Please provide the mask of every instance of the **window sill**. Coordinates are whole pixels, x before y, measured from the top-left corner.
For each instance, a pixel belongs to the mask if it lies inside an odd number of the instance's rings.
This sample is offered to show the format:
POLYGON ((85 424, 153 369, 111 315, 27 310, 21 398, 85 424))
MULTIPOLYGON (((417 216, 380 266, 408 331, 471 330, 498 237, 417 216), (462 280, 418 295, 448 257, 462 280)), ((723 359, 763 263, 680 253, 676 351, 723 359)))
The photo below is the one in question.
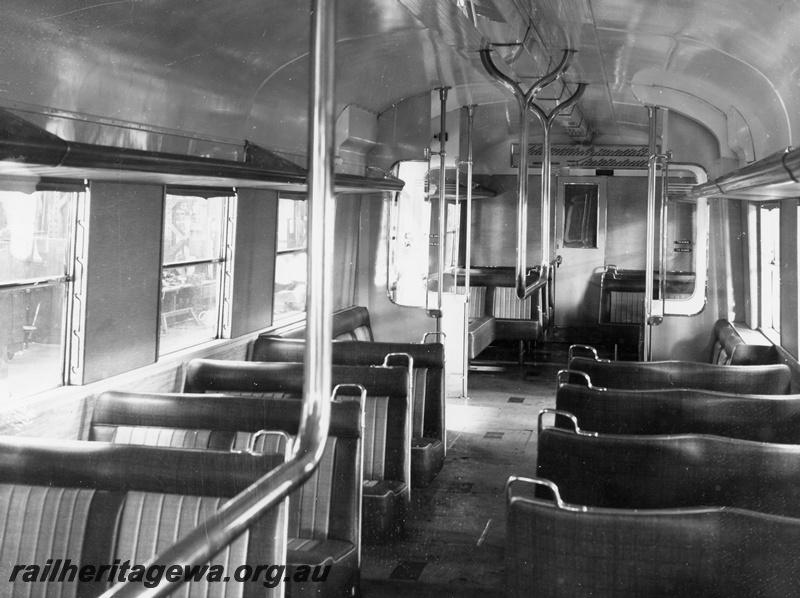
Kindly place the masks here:
POLYGON ((774 329, 768 328, 760 328, 759 326, 758 331, 765 337, 773 344, 777 346, 781 346, 781 340, 780 333, 774 329))

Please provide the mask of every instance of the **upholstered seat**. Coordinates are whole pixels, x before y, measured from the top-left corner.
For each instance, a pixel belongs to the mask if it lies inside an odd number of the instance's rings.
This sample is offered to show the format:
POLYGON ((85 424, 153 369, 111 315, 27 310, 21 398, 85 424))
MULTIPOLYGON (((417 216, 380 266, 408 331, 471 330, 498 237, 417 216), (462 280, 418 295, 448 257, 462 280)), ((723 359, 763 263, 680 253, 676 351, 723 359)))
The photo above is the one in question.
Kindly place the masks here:
MULTIPOLYGON (((284 461, 284 455, 255 455, 67 441, 49 441, 16 437, 0 439, 0 515, 5 523, 0 542, 3 558, 0 564, 0 593, 4 596, 53 595, 85 598, 98 596, 110 587, 108 577, 87 581, 74 574, 71 580, 67 560, 77 568, 86 565, 100 566, 129 561, 131 566, 143 565, 219 510, 223 504, 284 461), (23 575, 11 581, 12 568, 17 565, 45 567, 45 562, 64 565, 62 582, 25 583, 23 575)), ((286 538, 277 532, 285 527, 285 510, 282 504, 266 515, 210 562, 223 567, 227 575, 241 565, 282 564, 286 557, 286 538)), ((283 596, 282 583, 271 589, 261 584, 219 584, 220 596, 283 596)), ((192 581, 173 595, 193 597, 208 596, 209 581, 192 581)))
POLYGON ((790 393, 791 373, 787 365, 727 366, 681 361, 633 362, 595 360, 590 357, 573 357, 569 363, 569 369, 582 372, 588 375, 593 386, 599 387, 638 390, 642 390, 692 388, 696 389, 747 394, 786 394, 790 393))
MULTIPOLYGON (((389 497, 372 495, 368 488, 363 491, 364 514, 376 512, 393 514, 394 519, 368 519, 363 516, 362 539, 366 542, 380 542, 395 538, 398 529, 402 530, 406 506, 410 500, 411 375, 409 365, 395 367, 334 365, 332 369, 332 386, 344 385, 346 394, 354 393, 353 385, 360 385, 366 390, 364 443, 364 479, 377 481, 390 480, 398 482, 395 492, 389 497), (391 504, 367 507, 386 500, 391 504)), ((302 396, 303 374, 303 363, 250 362, 194 359, 188 364, 184 391, 189 392, 258 393, 286 392, 296 397, 302 396)))
POLYGON ((735 507, 776 515, 800 517, 800 478, 797 465, 800 461, 800 446, 754 442, 707 435, 686 435, 644 436, 603 434, 599 435, 580 434, 562 429, 546 428, 540 432, 538 442, 537 475, 557 484, 566 502, 597 507, 640 509, 676 508, 706 506, 735 507))
MULTIPOLYGON (((413 487, 425 487, 432 481, 443 466, 445 454, 445 365, 444 346, 440 343, 400 343, 344 341, 332 344, 332 362, 339 365, 379 365, 385 362, 388 355, 401 353, 412 359, 412 399, 413 411, 411 415, 411 478, 413 487)), ((299 362, 305 359, 305 341, 272 337, 259 337, 254 344, 252 355, 253 361, 276 362, 299 362)))
POLYGON ((796 564, 800 558, 800 520, 763 514, 745 510, 714 507, 651 510, 605 509, 565 504, 553 499, 549 489, 541 492, 536 481, 512 478, 507 487, 507 512, 505 562, 507 598, 575 598, 587 596, 612 596, 616 598, 673 598, 677 596, 692 598, 778 598, 800 595, 800 578, 796 574, 796 564))
POLYGON ((559 384, 556 395, 556 408, 575 414, 582 429, 594 432, 618 434, 672 434, 699 433, 766 442, 800 444, 800 395, 747 395, 683 389, 638 391, 613 389, 601 390, 578 383, 559 384))
MULTIPOLYGON (((359 509, 362 482, 361 439, 363 408, 357 400, 332 402, 329 436, 318 468, 307 482, 290 496, 288 508, 288 569, 291 578, 301 565, 332 565, 325 584, 290 581, 286 588, 289 596, 348 596, 358 584, 361 516, 359 509)), ((251 448, 257 452, 283 451, 291 437, 296 434, 302 421, 301 402, 294 400, 203 394, 159 394, 108 392, 99 396, 94 408, 90 432, 91 440, 103 438, 119 442, 160 438, 182 443, 185 438, 205 439, 194 443, 193 448, 241 451, 251 448), (130 434, 140 429, 149 430, 146 434, 130 434), (160 430, 158 436, 151 430, 160 430), (261 430, 274 430, 265 434, 261 430)), ((294 363, 287 375, 296 375, 299 371, 294 363)))

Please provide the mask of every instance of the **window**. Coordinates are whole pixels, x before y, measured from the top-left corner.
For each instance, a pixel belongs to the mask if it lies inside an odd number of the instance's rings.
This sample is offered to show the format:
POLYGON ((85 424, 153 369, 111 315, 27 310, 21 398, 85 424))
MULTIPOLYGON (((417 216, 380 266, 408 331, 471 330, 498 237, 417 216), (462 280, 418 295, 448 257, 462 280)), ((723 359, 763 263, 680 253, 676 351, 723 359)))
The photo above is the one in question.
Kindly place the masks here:
POLYGON ((447 270, 456 268, 458 263, 460 224, 460 203, 447 202, 446 211, 446 228, 445 251, 445 262, 443 267, 447 270))
POLYGON ((0 400, 26 396, 63 385, 66 344, 65 324, 70 293, 71 266, 74 241, 74 223, 78 198, 85 188, 82 184, 14 184, 4 181, 0 187, 0 400))
POLYGON ((273 320, 277 321, 304 313, 306 304, 307 256, 307 199, 281 197, 279 201, 277 231, 277 250, 275 268, 273 320))
POLYGON ((563 246, 570 248, 597 248, 598 210, 598 184, 564 184, 564 203, 565 209, 563 239, 563 246))
POLYGON ((161 292, 159 351, 161 355, 219 337, 221 283, 223 274, 224 236, 226 219, 227 197, 219 195, 203 196, 200 190, 183 192, 167 189, 164 220, 161 292))
POLYGON ((776 203, 770 203, 761 205, 760 211, 759 236, 760 242, 761 278, 760 282, 761 328, 780 334, 780 205, 776 203))
POLYGON ((400 161, 393 168, 391 173, 406 182, 401 191, 395 194, 390 204, 389 215, 389 240, 387 292, 390 300, 399 305, 417 307, 427 307, 427 287, 431 264, 431 252, 438 252, 438 246, 431 246, 432 203, 426 193, 426 187, 430 169, 428 161, 400 161))

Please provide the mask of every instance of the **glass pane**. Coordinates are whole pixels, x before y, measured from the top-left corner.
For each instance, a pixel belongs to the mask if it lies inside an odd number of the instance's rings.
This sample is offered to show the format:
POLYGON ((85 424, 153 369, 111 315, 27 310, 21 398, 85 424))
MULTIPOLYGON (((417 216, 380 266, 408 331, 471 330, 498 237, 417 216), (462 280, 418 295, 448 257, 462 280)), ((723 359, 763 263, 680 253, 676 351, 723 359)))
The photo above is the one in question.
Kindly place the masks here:
POLYGON ((594 184, 564 184, 564 202, 565 210, 564 223, 563 246, 570 248, 597 248, 598 194, 598 186, 594 184))
POLYGON ((63 385, 63 317, 65 301, 65 284, 58 284, 0 292, 0 399, 22 397, 63 385))
POLYGON ((273 311, 274 320, 285 318, 305 312, 306 294, 306 283, 307 273, 306 266, 307 256, 306 251, 280 253, 276 256, 275 271, 275 291, 273 311))
POLYGON ((693 203, 683 203, 669 202, 668 207, 668 212, 666 232, 666 266, 667 276, 665 288, 667 300, 686 300, 694 294, 696 284, 695 261, 695 239, 697 228, 697 205, 693 203))
POLYGON ((429 270, 435 262, 439 246, 432 246, 430 234, 432 228, 438 235, 438 199, 428 200, 425 194, 425 183, 429 168, 428 161, 410 161, 398 163, 397 176, 407 183, 391 204, 390 213, 389 263, 387 288, 391 300, 398 304, 406 306, 426 307, 429 270), (435 261, 430 261, 433 254, 435 261))
POLYGON ((164 265, 189 261, 220 258, 222 253, 223 212, 226 198, 220 197, 205 198, 174 195, 166 195, 166 205, 164 239, 164 265))
POLYGON ((760 232, 761 254, 761 293, 762 315, 761 326, 780 333, 780 208, 776 206, 768 206, 761 209, 761 228, 760 232))
POLYGON ((282 251, 306 248, 307 228, 307 200, 299 200, 280 198, 279 201, 277 239, 277 251, 282 251))
POLYGON ((460 205, 448 202, 446 208, 447 219, 446 224, 445 257, 445 269, 457 267, 458 263, 459 240, 460 226, 460 205))
POLYGON ((69 253, 72 207, 78 194, 58 191, 34 191, 30 193, 15 191, 0 191, 0 283, 64 276, 69 253))
POLYGON ((216 338, 219 309, 219 287, 221 264, 209 263, 191 266, 164 268, 162 275, 160 355, 216 338))

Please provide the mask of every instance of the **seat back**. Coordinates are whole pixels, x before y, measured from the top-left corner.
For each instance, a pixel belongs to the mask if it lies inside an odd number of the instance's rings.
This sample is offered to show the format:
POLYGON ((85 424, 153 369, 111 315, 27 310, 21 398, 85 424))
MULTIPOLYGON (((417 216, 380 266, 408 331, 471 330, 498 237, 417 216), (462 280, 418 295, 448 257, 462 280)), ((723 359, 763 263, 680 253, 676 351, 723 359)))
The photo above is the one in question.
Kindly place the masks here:
MULTIPOLYGON (((0 512, 5 522, 0 542, 3 558, 0 568, 0 592, 4 596, 28 596, 37 585, 50 595, 90 597, 98 596, 110 587, 110 568, 101 573, 102 565, 130 562, 129 575, 134 575, 135 565, 142 566, 217 511, 228 499, 242 492, 258 479, 285 461, 283 456, 205 452, 72 441, 49 441, 16 437, 0 439, 0 512), (47 561, 61 570, 51 571, 47 583, 32 584, 22 571, 12 582, 13 567, 21 565, 44 567, 47 561), (88 564, 95 567, 94 577, 80 574, 88 564)), ((285 563, 286 550, 284 506, 272 510, 211 561, 230 575, 238 566, 285 563)), ((283 582, 268 590, 263 577, 256 583, 216 584, 205 579, 191 582, 171 595, 180 596, 206 596, 215 585, 220 596, 283 596, 283 582)), ((146 570, 151 582, 158 577, 158 570, 146 570)), ((186 563, 164 563, 182 567, 186 563)))
POLYGON ((758 333, 742 328, 738 329, 734 324, 721 318, 714 324, 712 338, 713 342, 711 363, 723 365, 760 365, 781 363, 776 347, 758 333), (741 336, 745 331, 749 333, 748 337, 749 343, 741 336))
MULTIPOLYGON (((368 309, 362 306, 352 306, 333 313, 332 322, 333 329, 332 338, 336 340, 361 340, 370 341, 374 340, 368 309)), ((305 322, 300 322, 277 330, 269 334, 279 336, 283 338, 290 338, 301 339, 305 337, 305 322)))
MULTIPOLYGON (((410 375, 408 367, 359 366, 333 365, 332 370, 332 386, 358 384, 366 389, 365 418, 365 429, 363 445, 365 480, 396 480, 410 484, 410 375)), ((302 363, 274 363, 195 359, 188 364, 184 392, 216 392, 254 396, 275 393, 286 393, 290 396, 302 397, 303 367, 302 363)))
MULTIPOLYGON (((413 406, 412 427, 412 437, 419 438, 424 437, 445 440, 445 367, 444 346, 440 343, 402 343, 341 341, 332 345, 332 362, 337 365, 382 365, 389 354, 398 353, 409 355, 413 361, 412 374, 412 402, 413 406)), ((302 362, 305 357, 305 341, 272 337, 258 337, 253 345, 252 361, 277 362, 302 362)))
MULTIPOLYGON (((171 439, 180 444, 190 437, 197 449, 245 450, 255 437, 254 449, 259 452, 279 449, 284 445, 276 435, 256 435, 261 430, 278 431, 292 437, 297 434, 302 420, 302 405, 300 401, 269 398, 241 397, 212 394, 165 394, 116 392, 101 393, 96 402, 90 427, 90 439, 117 442, 144 442, 171 439), (135 434, 139 430, 146 430, 145 434, 135 434)), ((328 538, 349 542, 356 546, 360 544, 361 432, 363 419, 362 408, 358 401, 332 401, 328 439, 319 468, 307 482, 290 496, 289 515, 289 536, 293 538, 323 539, 328 538)))
POLYGON ((494 287, 492 293, 491 314, 497 318, 510 319, 530 319, 534 317, 533 309, 535 294, 523 299, 518 299, 515 287, 494 287))
POLYGON ((597 435, 580 434, 560 429, 548 428, 540 431, 538 445, 537 476, 553 481, 559 488, 565 501, 576 504, 611 508, 652 509, 706 506, 727 506, 792 517, 800 517, 800 478, 797 465, 800 460, 800 446, 761 443, 703 435, 659 436, 597 435))
POLYGON ((593 386, 600 387, 633 390, 645 390, 689 388, 714 391, 747 394, 790 394, 791 372, 785 364, 749 366, 727 366, 681 361, 634 362, 598 360, 590 357, 573 357, 569 363, 569 369, 587 373, 593 386))
POLYGON ((511 478, 507 488, 507 524, 506 565, 508 598, 555 598, 593 596, 612 596, 616 598, 671 598, 675 596, 705 598, 748 598, 755 596, 774 598, 800 594, 800 580, 793 571, 800 554, 800 520, 773 516, 736 509, 709 508, 648 511, 617 509, 580 508, 537 497, 535 481, 511 478))
POLYGON ((777 443, 800 444, 800 395, 747 395, 683 389, 638 391, 613 389, 603 390, 579 384, 566 383, 559 385, 556 394, 556 409, 575 414, 582 429, 594 432, 617 434, 682 434, 689 433, 710 434, 748 440, 777 443))
MULTIPOLYGON (((471 286, 469 288, 468 317, 471 319, 482 317, 486 314, 486 295, 487 287, 483 286, 471 286)), ((465 294, 465 286, 454 286, 452 275, 448 275, 450 281, 446 287, 449 292, 454 292, 457 294, 465 294)))

